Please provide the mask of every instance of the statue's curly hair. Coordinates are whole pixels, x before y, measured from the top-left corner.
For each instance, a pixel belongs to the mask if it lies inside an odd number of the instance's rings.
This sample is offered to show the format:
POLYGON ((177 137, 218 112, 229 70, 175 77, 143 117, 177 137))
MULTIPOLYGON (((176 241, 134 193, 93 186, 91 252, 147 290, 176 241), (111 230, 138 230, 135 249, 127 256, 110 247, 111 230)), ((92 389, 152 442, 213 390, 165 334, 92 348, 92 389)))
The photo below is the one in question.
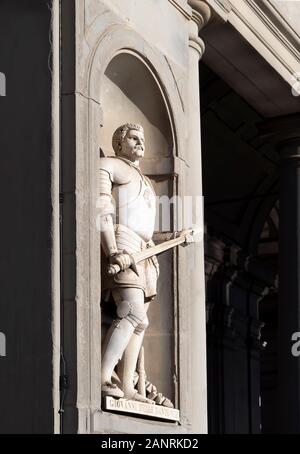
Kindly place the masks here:
POLYGON ((119 146, 124 140, 128 131, 131 130, 135 130, 140 131, 144 134, 144 130, 142 126, 138 124, 131 123, 127 123, 117 128, 117 129, 114 133, 112 139, 112 146, 114 150, 116 155, 118 154, 119 150, 119 146))

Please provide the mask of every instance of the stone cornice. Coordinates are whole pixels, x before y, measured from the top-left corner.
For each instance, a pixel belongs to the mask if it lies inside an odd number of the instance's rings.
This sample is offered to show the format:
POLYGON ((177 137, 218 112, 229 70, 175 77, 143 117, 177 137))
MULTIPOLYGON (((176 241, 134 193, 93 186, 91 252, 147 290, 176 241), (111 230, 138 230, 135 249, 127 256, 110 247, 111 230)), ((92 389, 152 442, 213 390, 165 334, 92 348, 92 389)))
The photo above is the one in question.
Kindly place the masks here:
MULTIPOLYGON (((290 31, 291 34, 288 39, 278 27, 279 23, 275 24, 275 10, 269 2, 268 5, 268 10, 263 10, 261 6, 266 6, 266 2, 258 4, 257 0, 246 0, 252 10, 258 16, 261 21, 268 29, 283 45, 286 49, 298 59, 300 64, 300 52, 296 47, 291 44, 291 39, 295 40, 295 34, 286 22, 282 20, 281 25, 285 28, 285 32, 290 31), (273 16, 271 20, 271 12, 273 16)), ((298 46, 300 45, 300 41, 298 38, 298 46)))
POLYGON ((294 75, 300 70, 300 38, 270 3, 263 0, 206 0, 212 9, 224 20, 229 22, 265 59, 291 86, 295 83, 295 79, 294 75))
POLYGON ((270 24, 273 29, 275 33, 280 30, 280 32, 283 36, 287 42, 287 45, 293 49, 299 49, 300 43, 300 37, 282 16, 277 10, 273 4, 268 0, 248 0, 255 4, 257 9, 264 13, 264 19, 270 24))

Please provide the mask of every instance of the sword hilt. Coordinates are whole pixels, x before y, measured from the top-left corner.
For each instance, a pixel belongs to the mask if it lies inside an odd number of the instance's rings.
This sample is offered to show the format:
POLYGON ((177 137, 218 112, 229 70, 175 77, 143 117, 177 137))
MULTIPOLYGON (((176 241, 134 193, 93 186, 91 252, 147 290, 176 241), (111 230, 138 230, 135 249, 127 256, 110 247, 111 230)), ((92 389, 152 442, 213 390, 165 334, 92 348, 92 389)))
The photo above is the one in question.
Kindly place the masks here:
MULTIPOLYGON (((107 267, 107 271, 108 275, 113 276, 117 275, 121 270, 121 267, 117 264, 109 264, 107 267)), ((134 258, 129 254, 125 251, 123 252, 129 255, 131 259, 131 263, 129 267, 125 269, 127 269, 131 268, 137 275, 138 277, 139 275, 134 258)))
POLYGON ((110 264, 109 266, 108 264, 107 271, 108 275, 113 276, 114 276, 120 272, 121 270, 120 266, 117 264, 110 264))

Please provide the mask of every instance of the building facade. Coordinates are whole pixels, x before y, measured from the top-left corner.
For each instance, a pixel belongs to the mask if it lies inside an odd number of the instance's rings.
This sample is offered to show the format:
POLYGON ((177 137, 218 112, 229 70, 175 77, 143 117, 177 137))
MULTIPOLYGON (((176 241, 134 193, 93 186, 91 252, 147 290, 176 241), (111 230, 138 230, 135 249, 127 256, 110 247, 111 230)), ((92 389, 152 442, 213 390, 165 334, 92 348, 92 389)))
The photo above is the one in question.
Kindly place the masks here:
MULTIPOLYGON (((2 238, 6 239, 1 263, 2 291, 0 331, 5 342, 0 359, 1 400, 0 432, 41 433, 275 433, 300 431, 300 359, 291 350, 300 328, 300 304, 298 292, 298 196, 300 60, 300 5, 297 1, 259 0, 55 0, 51 2, 9 0, 0 3, 1 32, 7 45, 1 46, 0 63, 2 178, 3 209, 2 238), (190 220, 204 230, 200 240, 185 248, 179 247, 160 256, 159 302, 151 307, 151 323, 144 340, 146 372, 158 389, 173 400, 181 415, 179 424, 103 410, 101 394, 101 343, 106 324, 100 309, 101 291, 100 236, 96 226, 99 213, 98 175, 101 156, 112 156, 111 137, 118 125, 128 122, 144 124, 147 151, 141 169, 150 179, 161 200, 191 200, 190 220)), ((158 224, 155 238, 181 229, 180 214, 171 203, 167 226, 158 224)))

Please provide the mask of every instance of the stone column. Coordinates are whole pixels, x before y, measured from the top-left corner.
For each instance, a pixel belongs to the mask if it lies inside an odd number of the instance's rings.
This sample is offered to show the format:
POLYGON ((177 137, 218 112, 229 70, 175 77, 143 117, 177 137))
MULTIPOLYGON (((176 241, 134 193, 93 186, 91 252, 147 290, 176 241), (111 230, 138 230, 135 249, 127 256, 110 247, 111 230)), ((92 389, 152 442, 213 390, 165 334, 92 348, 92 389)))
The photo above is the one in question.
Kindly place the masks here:
MULTIPOLYGON (((191 369, 192 397, 193 395, 192 410, 193 421, 197 422, 193 428, 193 432, 207 433, 207 394, 206 371, 206 328, 205 305, 205 282, 203 241, 193 245, 190 252, 190 261, 193 265, 193 270, 190 274, 189 283, 191 291, 190 296, 191 336, 192 360, 191 369)), ((198 0, 188 0, 192 10, 192 18, 190 22, 189 39, 189 83, 188 106, 188 149, 186 155, 187 161, 190 168, 189 179, 186 190, 186 195, 193 196, 194 204, 198 197, 198 204, 201 199, 202 193, 201 137, 200 120, 199 64, 199 60, 202 56, 204 51, 204 42, 197 36, 200 30, 210 19, 210 10, 205 2, 198 0)), ((203 217, 201 223, 203 224, 203 217)))
POLYGON ((260 127, 265 136, 269 137, 276 142, 276 146, 280 156, 279 172, 280 176, 280 197, 279 248, 279 306, 278 323, 279 329, 278 336, 279 340, 278 351, 278 433, 300 433, 300 358, 292 355, 291 348, 293 344, 292 337, 293 333, 300 331, 300 206, 300 118, 299 114, 273 119, 265 123, 260 127))

